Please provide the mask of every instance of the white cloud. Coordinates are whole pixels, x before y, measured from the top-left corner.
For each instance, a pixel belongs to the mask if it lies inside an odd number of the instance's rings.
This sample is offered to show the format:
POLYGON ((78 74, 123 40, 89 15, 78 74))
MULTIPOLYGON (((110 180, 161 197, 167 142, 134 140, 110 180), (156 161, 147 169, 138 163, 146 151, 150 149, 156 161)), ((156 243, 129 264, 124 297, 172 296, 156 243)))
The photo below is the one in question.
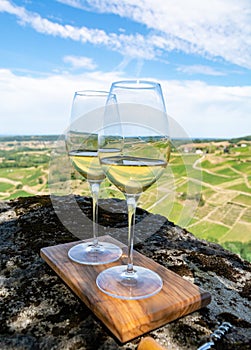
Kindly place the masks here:
POLYGON ((216 58, 220 57, 227 61, 244 67, 251 68, 251 5, 249 0, 213 0, 209 1, 191 0, 137 0, 97 0, 79 0, 74 2, 67 0, 60 0, 60 2, 73 6, 86 9, 88 3, 90 9, 94 9, 99 12, 112 13, 128 18, 143 24, 150 30, 154 30, 155 34, 150 33, 146 38, 147 44, 156 50, 161 49, 165 51, 180 50, 186 53, 193 53, 212 58, 216 58))
POLYGON ((68 55, 70 56, 66 56, 63 58, 64 62, 69 63, 73 66, 72 67, 77 69, 80 68, 84 68, 88 70, 92 70, 96 68, 97 66, 91 58, 82 56, 74 56, 68 55))
POLYGON ((106 73, 98 71, 75 75, 66 74, 55 75, 39 78, 17 75, 9 70, 4 69, 0 69, 0 87, 1 103, 0 107, 1 125, 1 134, 60 134, 65 130, 68 124, 70 113, 72 99, 75 91, 80 90, 109 90, 111 81, 115 80, 119 80, 123 78, 120 73, 106 73))
POLYGON ((83 9, 88 9, 89 6, 86 6, 84 2, 81 0, 56 0, 57 2, 65 4, 76 8, 83 9))
POLYGON ((192 0, 188 1, 184 0, 140 0, 136 2, 132 0, 95 0, 91 1, 71 0, 61 0, 61 2, 80 8, 85 8, 89 5, 89 9, 102 12, 113 13, 145 25, 148 30, 148 35, 137 33, 133 35, 127 35, 123 33, 107 33, 103 30, 84 27, 77 27, 67 24, 63 25, 43 18, 38 14, 30 12, 21 7, 14 5, 6 0, 2 0, 0 4, 0 11, 4 11, 17 16, 21 24, 29 25, 40 33, 67 38, 84 43, 88 42, 97 45, 105 46, 109 49, 119 52, 124 56, 147 59, 156 59, 164 53, 176 50, 191 54, 198 54, 213 59, 221 58, 227 61, 251 69, 251 8, 249 0, 214 0, 208 1, 192 0))
POLYGON ((1 0, 4 1, 0 5, 0 12, 5 12, 13 14, 17 16, 21 25, 29 25, 38 32, 45 34, 81 42, 84 43, 90 43, 94 45, 105 46, 109 49, 121 53, 121 55, 137 58, 153 59, 155 56, 154 46, 151 44, 151 40, 149 40, 140 34, 130 35, 111 33, 107 34, 104 30, 94 29, 90 29, 84 26, 82 27, 75 27, 68 24, 64 25, 53 22, 45 18, 42 18, 39 14, 28 11, 21 7, 12 4, 5 0, 1 0))
MULTIPOLYGON (((1 122, 1 134, 49 134, 53 133, 60 134, 65 130, 68 124, 72 99, 75 91, 85 89, 108 90, 112 81, 129 78, 118 72, 111 72, 105 73, 101 71, 86 72, 82 74, 74 75, 67 74, 61 75, 55 75, 39 78, 16 75, 9 70, 2 70, 0 72, 0 86, 1 104, 0 108, 1 122)), ((233 87, 211 86, 205 83, 193 81, 160 81, 164 94, 168 112, 191 137, 235 137, 250 134, 251 130, 251 120, 250 116, 251 106, 251 87, 233 87)))
POLYGON ((171 81, 163 83, 163 89, 165 96, 168 113, 185 129, 187 133, 193 137, 222 137, 227 138, 251 134, 251 120, 250 116, 251 106, 251 86, 231 86, 227 87, 223 86, 210 85, 197 81, 171 81))
MULTIPOLYGON (((132 58, 138 58, 139 65, 136 69, 141 70, 142 59, 157 59, 163 52, 180 51, 213 57, 218 57, 251 69, 251 15, 250 2, 243 0, 200 1, 170 0, 115 0, 93 0, 90 6, 104 12, 114 13, 144 24, 150 30, 146 36, 138 33, 129 35, 125 32, 107 33, 103 30, 59 24, 29 11, 6 0, 0 0, 0 11, 14 15, 22 25, 28 25, 43 34, 56 36, 94 45, 102 45, 123 55, 124 59, 117 70, 125 67, 132 58)), ((121 72, 117 71, 105 73, 97 70, 94 62, 86 57, 77 57, 69 55, 63 58, 75 68, 80 67, 94 71, 76 75, 65 74, 46 76, 38 78, 18 75, 9 70, 0 70, 0 84, 1 104, 0 109, 2 134, 17 133, 21 134, 32 133, 61 133, 67 126, 73 94, 75 90, 90 89, 109 89, 111 82, 125 78, 121 72)), ((161 81, 169 114, 193 137, 228 137, 251 134, 251 87, 232 87, 214 86, 194 81, 161 81)), ((179 66, 182 72, 216 75, 223 74, 206 66, 179 66)), ((87 1, 75 0, 63 0, 73 6, 88 6, 87 1)))
POLYGON ((216 76, 221 76, 226 75, 221 71, 216 70, 209 66, 201 65, 182 65, 177 68, 177 71, 183 72, 189 74, 198 74, 216 76))

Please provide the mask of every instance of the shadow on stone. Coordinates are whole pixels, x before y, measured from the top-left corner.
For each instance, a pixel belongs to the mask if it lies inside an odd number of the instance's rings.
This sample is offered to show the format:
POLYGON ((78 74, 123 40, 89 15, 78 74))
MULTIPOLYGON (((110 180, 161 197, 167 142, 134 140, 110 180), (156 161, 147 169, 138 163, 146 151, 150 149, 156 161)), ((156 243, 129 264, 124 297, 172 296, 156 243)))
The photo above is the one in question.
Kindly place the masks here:
MULTIPOLYGON (((77 240, 75 236, 64 226, 58 218, 48 196, 41 197, 28 197, 0 203, 1 278, 1 295, 0 308, 1 326, 0 349, 32 350, 37 349, 53 350, 88 349, 102 350, 109 349, 136 349, 139 339, 123 345, 119 344, 106 329, 53 272, 39 256, 39 252, 42 247, 64 243, 77 240)), ((137 209, 136 228, 137 243, 134 248, 209 292, 212 296, 212 303, 207 307, 184 317, 154 331, 150 335, 169 350, 197 349, 203 342, 208 341, 210 333, 223 321, 231 322, 234 327, 231 333, 227 334, 217 349, 236 350, 250 349, 251 330, 250 315, 250 298, 251 264, 216 244, 200 240, 187 231, 175 225, 162 216, 148 213, 141 209, 137 209)), ((125 202, 117 199, 100 202, 100 235, 108 234, 111 228, 115 238, 125 242, 127 234, 127 218, 125 202)), ((88 219, 83 230, 91 232, 92 227, 91 219, 92 213, 91 198, 76 197, 76 201, 88 219)), ((70 209, 65 198, 65 216, 70 209)))

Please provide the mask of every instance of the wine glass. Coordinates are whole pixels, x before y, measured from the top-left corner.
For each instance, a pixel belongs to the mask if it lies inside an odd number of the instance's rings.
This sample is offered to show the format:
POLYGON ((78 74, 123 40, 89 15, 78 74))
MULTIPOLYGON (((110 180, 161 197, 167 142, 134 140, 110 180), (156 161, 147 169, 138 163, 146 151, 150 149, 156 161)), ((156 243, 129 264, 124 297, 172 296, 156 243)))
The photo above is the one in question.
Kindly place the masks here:
POLYGON ((136 205, 140 195, 159 179, 167 166, 170 154, 170 144, 168 130, 168 121, 161 87, 158 83, 136 80, 138 81, 122 81, 112 83, 110 99, 118 107, 108 112, 109 118, 105 118, 103 129, 99 137, 99 157, 101 166, 109 180, 125 195, 128 209, 128 261, 127 265, 114 266, 104 270, 97 276, 96 283, 100 290, 111 296, 122 299, 142 299, 152 296, 160 291, 163 285, 161 277, 155 272, 142 266, 133 266, 133 247, 136 205), (117 114, 117 123, 115 118, 111 118, 112 113, 117 114), (111 99, 114 93, 116 96, 116 100, 111 99))
POLYGON ((86 91, 77 91, 74 96, 71 111, 71 123, 66 135, 66 145, 69 157, 73 166, 88 182, 91 192, 93 204, 93 237, 92 242, 84 242, 76 245, 71 248, 68 253, 69 258, 77 263, 95 265, 104 264, 115 261, 122 255, 122 249, 111 243, 98 241, 98 227, 97 223, 98 209, 98 198, 100 185, 105 178, 105 175, 99 164, 98 153, 98 134, 103 121, 104 108, 108 97, 108 94, 111 100, 115 97, 104 91, 84 90, 86 91))

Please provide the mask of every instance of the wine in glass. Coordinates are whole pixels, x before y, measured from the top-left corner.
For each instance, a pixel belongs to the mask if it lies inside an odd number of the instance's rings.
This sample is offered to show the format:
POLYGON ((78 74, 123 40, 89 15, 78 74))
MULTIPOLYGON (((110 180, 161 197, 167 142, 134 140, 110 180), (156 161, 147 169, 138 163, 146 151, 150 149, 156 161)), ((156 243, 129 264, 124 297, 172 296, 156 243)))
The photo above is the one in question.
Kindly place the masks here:
MULTIPOLYGON (((86 91, 77 91, 74 96, 71 113, 71 124, 66 135, 66 143, 68 154, 73 166, 87 181, 91 190, 93 205, 93 238, 91 242, 87 242, 80 243, 72 247, 68 253, 69 258, 77 263, 95 265, 104 264, 115 261, 121 256, 122 250, 117 246, 111 243, 98 241, 98 227, 97 223, 98 207, 98 198, 100 185, 105 178, 105 175, 100 165, 98 157, 98 136, 103 120, 104 108, 106 104, 108 93, 104 91, 97 91, 90 90, 86 91)), ((110 94, 110 102, 115 97, 110 94)))
POLYGON ((133 247, 136 205, 141 194, 160 178, 168 163, 170 152, 170 145, 168 129, 168 122, 161 87, 158 83, 146 81, 122 81, 112 83, 110 99, 115 94, 117 99, 113 101, 117 107, 110 113, 117 113, 117 122, 110 123, 109 118, 105 118, 104 126, 99 138, 99 157, 102 168, 110 181, 125 195, 128 209, 128 261, 127 265, 114 266, 104 270, 97 276, 96 283, 100 290, 111 296, 123 299, 140 299, 149 297, 159 292, 163 284, 161 277, 155 272, 143 266, 133 266, 133 247), (114 153, 109 151, 118 150, 114 153))

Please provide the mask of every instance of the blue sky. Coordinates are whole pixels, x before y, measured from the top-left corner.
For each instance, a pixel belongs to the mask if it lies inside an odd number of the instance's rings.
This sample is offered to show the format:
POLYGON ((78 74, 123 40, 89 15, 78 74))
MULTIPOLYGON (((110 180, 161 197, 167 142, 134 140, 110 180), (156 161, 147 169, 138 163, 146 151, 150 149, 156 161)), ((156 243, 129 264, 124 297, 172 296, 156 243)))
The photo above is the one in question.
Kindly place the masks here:
POLYGON ((191 0, 45 0, 0 0, 0 107, 1 127, 0 134, 62 134, 68 125, 72 99, 74 91, 85 89, 108 89, 114 80, 139 78, 161 82, 168 113, 191 137, 236 137, 251 134, 251 0, 213 0, 207 1, 191 0))

